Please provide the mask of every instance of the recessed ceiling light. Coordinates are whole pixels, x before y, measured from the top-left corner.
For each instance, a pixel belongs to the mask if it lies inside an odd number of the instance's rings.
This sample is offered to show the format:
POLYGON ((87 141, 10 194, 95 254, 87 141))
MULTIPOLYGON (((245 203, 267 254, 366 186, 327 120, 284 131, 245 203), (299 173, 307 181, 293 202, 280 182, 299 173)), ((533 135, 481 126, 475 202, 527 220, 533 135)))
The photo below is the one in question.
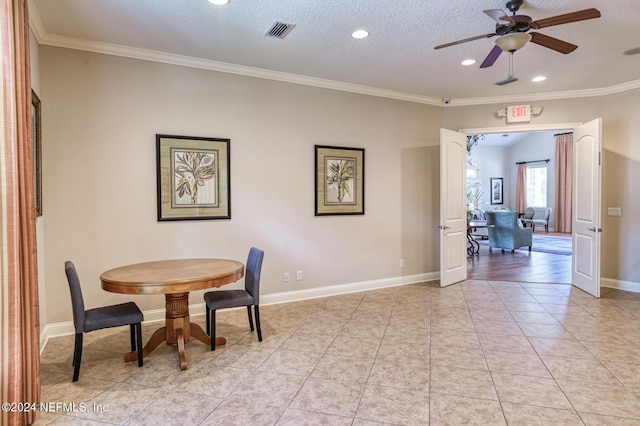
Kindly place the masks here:
POLYGON ((211 4, 220 6, 225 5, 229 3, 229 0, 208 0, 211 4))
POLYGON ((476 63, 476 60, 474 59, 466 59, 461 62, 462 65, 467 66, 472 65, 476 63))
POLYGON ((363 29, 359 29, 361 30, 357 30, 352 33, 352 37, 356 39, 363 39, 369 36, 369 32, 363 29))
POLYGON ((536 82, 540 82, 546 80, 546 77, 544 76, 537 76, 531 79, 533 80, 531 81, 536 82))

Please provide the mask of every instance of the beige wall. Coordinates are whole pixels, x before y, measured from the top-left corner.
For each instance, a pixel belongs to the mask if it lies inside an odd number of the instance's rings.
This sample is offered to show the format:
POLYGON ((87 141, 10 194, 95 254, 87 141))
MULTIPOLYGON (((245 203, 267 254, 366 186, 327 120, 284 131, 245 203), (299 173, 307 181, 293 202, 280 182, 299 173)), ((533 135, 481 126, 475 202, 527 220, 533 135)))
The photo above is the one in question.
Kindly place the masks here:
MULTIPOLYGON (((38 277, 38 292, 40 304, 40 315, 39 319, 40 329, 42 330, 46 324, 46 303, 43 302, 46 300, 46 291, 44 283, 45 265, 44 228, 44 221, 42 216, 38 216, 36 220, 37 261, 38 277)), ((31 86, 33 91, 41 98, 40 71, 39 57, 40 57, 39 47, 34 34, 30 31, 30 70, 31 86)))
MULTIPOLYGON (((132 298, 101 291, 98 277, 104 270, 124 264, 174 257, 213 256, 244 259, 251 244, 266 250, 262 294, 268 294, 437 272, 439 268, 438 202, 439 198, 439 128, 480 128, 505 126, 495 112, 506 105, 493 105, 444 108, 98 54, 40 46, 40 90, 43 103, 44 165, 44 215, 38 228, 43 231, 43 250, 46 324, 71 320, 70 300, 62 263, 69 258, 76 263, 82 280, 87 308, 132 298), (231 138, 232 220, 156 222, 155 133, 231 138), (313 217, 313 148, 314 144, 361 147, 366 149, 366 215, 350 217, 313 217), (304 281, 284 283, 281 275, 287 270, 294 277, 296 269, 304 271, 304 281), (405 259, 406 267, 400 270, 398 260, 405 259)), ((603 217, 603 277, 639 283, 638 241, 630 236, 637 231, 640 206, 628 183, 638 179, 640 155, 634 137, 640 130, 632 112, 640 107, 639 90, 601 97, 531 102, 544 108, 542 116, 534 118, 532 124, 584 122, 600 116, 604 118, 603 206, 623 207, 622 218, 603 217)), ((163 308, 162 296, 136 297, 143 310, 163 308)), ((193 293, 190 302, 201 303, 201 293, 193 293)))
POLYGON ((638 194, 638 185, 640 181, 640 145, 638 136, 640 132, 640 122, 638 114, 640 110, 640 90, 634 90, 605 97, 603 104, 604 132, 603 139, 603 188, 602 192, 603 218, 602 222, 603 234, 603 254, 602 277, 634 283, 640 283, 640 209, 640 198, 638 194), (606 207, 622 207, 622 213, 620 217, 607 216, 606 207))
MULTIPOLYGON (((44 175, 44 202, 47 324, 71 320, 70 298, 63 268, 64 260, 73 260, 79 270, 87 308, 132 298, 108 293, 100 289, 99 276, 102 271, 124 264, 168 258, 206 256, 245 259, 251 245, 265 249, 262 294, 268 294, 438 271, 438 235, 431 227, 436 225, 438 139, 443 110, 438 107, 92 53, 41 46, 40 52, 45 144, 44 175), (155 133, 231 139, 232 220, 161 222, 156 221, 155 133), (314 217, 313 166, 314 144, 366 148, 366 215, 359 216, 314 217), (282 277, 286 270, 295 278, 295 270, 303 270, 304 281, 284 283, 282 277), (399 259, 406 259, 406 268, 399 269, 399 259)), ((164 307, 162 296, 139 297, 134 300, 145 310, 164 307)), ((202 303, 201 293, 192 293, 190 303, 202 303)))
MULTIPOLYGON (((534 107, 543 107, 541 115, 531 119, 530 125, 542 125, 562 123, 587 122, 594 118, 603 116, 603 108, 604 102, 601 97, 523 102, 514 101, 508 103, 509 105, 530 104, 534 107)), ((471 128, 512 127, 506 126, 505 119, 497 116, 497 110, 507 107, 506 103, 493 104, 470 106, 450 106, 445 108, 444 119, 443 123, 444 127, 452 129, 471 128)))
MULTIPOLYGON (((544 107, 540 117, 534 117, 530 124, 539 125, 586 122, 599 117, 603 117, 602 220, 602 263, 601 276, 610 284, 620 281, 640 286, 640 239, 634 236, 640 234, 640 197, 637 196, 636 183, 640 181, 640 147, 637 136, 640 132, 640 121, 637 113, 640 109, 640 89, 616 94, 598 97, 558 100, 527 102, 534 106, 544 107), (622 207, 622 217, 607 217, 607 207, 622 207)), ((505 118, 497 118, 496 111, 505 107, 505 103, 479 106, 447 107, 444 114, 444 127, 453 129, 470 128, 505 127, 505 118)), ((520 104, 516 101, 508 103, 512 105, 520 104)))

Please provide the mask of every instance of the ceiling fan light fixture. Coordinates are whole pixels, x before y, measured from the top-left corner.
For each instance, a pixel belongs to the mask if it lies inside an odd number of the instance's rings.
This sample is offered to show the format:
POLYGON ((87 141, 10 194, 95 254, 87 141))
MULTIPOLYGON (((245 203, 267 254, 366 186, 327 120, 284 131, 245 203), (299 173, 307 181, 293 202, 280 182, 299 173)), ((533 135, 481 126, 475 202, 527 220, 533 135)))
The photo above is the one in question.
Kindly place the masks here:
POLYGON ((500 37, 496 39, 495 44, 499 46, 503 51, 512 53, 520 49, 526 45, 526 43, 530 41, 532 37, 530 34, 524 33, 512 33, 500 37))
POLYGON ((534 82, 541 82, 547 79, 546 78, 546 77, 541 75, 539 76, 533 77, 532 80, 534 82))

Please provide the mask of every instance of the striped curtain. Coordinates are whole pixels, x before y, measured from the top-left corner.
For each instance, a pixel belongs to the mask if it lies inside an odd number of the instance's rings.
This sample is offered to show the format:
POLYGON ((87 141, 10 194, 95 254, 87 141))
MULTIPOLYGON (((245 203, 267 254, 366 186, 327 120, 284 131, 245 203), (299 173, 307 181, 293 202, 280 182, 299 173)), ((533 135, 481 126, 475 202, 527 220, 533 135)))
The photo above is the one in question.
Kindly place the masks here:
MULTIPOLYGON (((0 129, 3 137, 0 146, 0 179, 3 183, 0 199, 0 235, 3 246, 0 259, 0 270, 2 286, 0 297, 0 356, 2 360, 2 378, 0 399, 2 403, 21 402, 40 403, 39 329, 37 269, 33 161, 33 133, 31 123, 31 91, 29 45, 29 26, 27 0, 1 0, 0 27, 2 90, 2 101, 0 107, 3 120, 0 129)), ((0 413, 0 425, 19 425, 30 424, 35 421, 35 411, 21 412, 2 409, 0 413)))
POLYGON ((554 215, 555 231, 568 233, 572 232, 572 205, 573 194, 572 190, 573 186, 573 133, 556 135, 556 151, 555 174, 556 178, 555 199, 555 211, 554 215))
POLYGON ((527 168, 526 164, 518 164, 517 175, 516 198, 516 211, 521 212, 525 212, 527 205, 527 168))

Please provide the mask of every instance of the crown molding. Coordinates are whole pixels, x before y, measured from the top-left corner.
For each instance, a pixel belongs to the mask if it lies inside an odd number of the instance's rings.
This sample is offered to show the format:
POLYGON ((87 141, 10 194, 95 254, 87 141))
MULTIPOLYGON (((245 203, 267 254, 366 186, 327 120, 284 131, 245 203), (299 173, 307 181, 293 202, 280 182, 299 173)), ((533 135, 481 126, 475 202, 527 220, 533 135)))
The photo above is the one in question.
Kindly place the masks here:
POLYGON ((28 0, 29 21, 30 27, 33 32, 34 33, 39 44, 42 44, 41 41, 46 35, 46 31, 35 6, 32 0, 28 0))
POLYGON ((31 28, 39 44, 143 60, 181 66, 265 79, 372 96, 437 106, 448 107, 496 104, 513 102, 536 101, 603 96, 640 88, 640 80, 633 81, 604 88, 557 92, 541 93, 507 96, 472 98, 449 99, 446 105, 443 99, 329 80, 215 61, 136 48, 113 44, 88 41, 69 37, 51 35, 46 32, 32 0, 28 0, 30 13, 29 18, 31 28))
POLYGON ((441 99, 353 84, 330 80, 311 77, 228 63, 198 58, 124 46, 114 44, 93 42, 74 38, 44 34, 34 29, 39 44, 130 58, 200 69, 284 82, 327 89, 412 102, 437 106, 443 104, 441 99))
POLYGON ((504 96, 476 98, 451 99, 445 107, 460 106, 498 104, 512 102, 539 101, 578 98, 595 97, 604 96, 623 92, 640 88, 640 80, 628 82, 608 87, 602 88, 567 91, 504 96))

